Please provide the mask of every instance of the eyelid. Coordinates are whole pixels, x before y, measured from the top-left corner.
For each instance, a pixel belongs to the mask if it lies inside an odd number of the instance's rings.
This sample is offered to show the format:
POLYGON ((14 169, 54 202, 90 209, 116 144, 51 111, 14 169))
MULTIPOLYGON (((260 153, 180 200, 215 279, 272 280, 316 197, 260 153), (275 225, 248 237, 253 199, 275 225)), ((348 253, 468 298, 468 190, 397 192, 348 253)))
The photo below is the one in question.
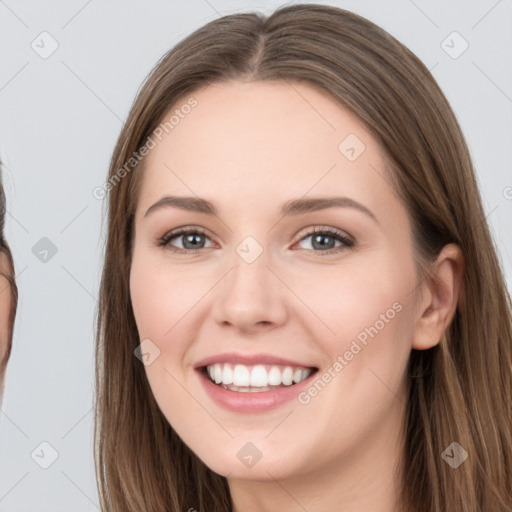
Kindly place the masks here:
MULTIPOLYGON (((211 236, 207 230, 199 226, 193 225, 184 225, 171 230, 167 232, 162 236, 157 238, 157 243, 162 245, 161 242, 172 239, 172 238, 182 236, 189 232, 195 232, 206 235, 210 240, 215 241, 215 237, 211 236)), ((186 251, 191 253, 191 250, 186 251)))
POLYGON ((297 242, 301 241, 304 237, 313 235, 317 233, 323 233, 328 232, 344 238, 348 239, 355 244, 355 238, 345 231, 335 227, 326 225, 321 225, 315 224, 306 227, 302 229, 297 236, 297 242))

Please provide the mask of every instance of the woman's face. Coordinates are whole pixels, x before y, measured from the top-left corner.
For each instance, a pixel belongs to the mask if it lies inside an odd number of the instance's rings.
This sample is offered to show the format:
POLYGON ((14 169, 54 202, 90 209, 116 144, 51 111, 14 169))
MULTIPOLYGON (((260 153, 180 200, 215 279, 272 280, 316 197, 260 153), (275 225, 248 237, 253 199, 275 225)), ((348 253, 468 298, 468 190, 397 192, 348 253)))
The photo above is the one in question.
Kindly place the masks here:
POLYGON ((189 97, 175 105, 165 121, 178 109, 180 114, 148 154, 138 201, 130 289, 148 380, 160 409, 182 440, 214 471, 230 478, 267 480, 331 472, 345 460, 370 461, 379 467, 391 466, 404 411, 406 367, 412 344, 418 301, 417 277, 408 214, 392 190, 381 148, 359 120, 324 93, 303 84, 231 82, 209 86, 192 95, 198 103, 192 108, 183 108, 189 97), (224 386, 211 382, 201 368, 214 360, 213 377, 225 379, 224 386), (226 385, 234 378, 238 392, 226 385), (172 236, 183 227, 189 234, 172 236), (239 390, 252 383, 250 393, 239 390), (170 198, 186 198, 180 204, 170 198))

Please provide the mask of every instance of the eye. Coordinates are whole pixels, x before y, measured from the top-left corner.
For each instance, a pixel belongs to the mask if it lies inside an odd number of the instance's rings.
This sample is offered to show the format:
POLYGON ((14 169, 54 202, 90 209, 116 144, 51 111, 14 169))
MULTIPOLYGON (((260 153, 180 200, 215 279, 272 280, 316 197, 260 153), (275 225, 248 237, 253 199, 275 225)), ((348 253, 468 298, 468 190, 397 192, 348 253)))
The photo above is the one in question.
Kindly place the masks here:
POLYGON ((167 234, 158 241, 158 245, 166 247, 173 252, 193 254, 198 252, 204 248, 204 238, 208 238, 202 228, 194 227, 185 227, 167 234), (182 247, 174 247, 170 242, 175 239, 182 239, 182 247))
MULTIPOLYGON (((165 236, 158 240, 157 244, 168 249, 173 252, 185 254, 195 254, 208 247, 205 246, 205 239, 210 240, 203 229, 198 227, 187 226, 166 234, 165 236), (176 239, 181 241, 181 247, 174 246, 171 242, 176 239)), ((326 227, 318 227, 304 234, 297 244, 312 236, 311 244, 313 249, 307 249, 325 255, 340 252, 354 246, 356 242, 337 229, 326 227), (335 246, 336 241, 340 244, 335 246)))
POLYGON ((308 232, 298 241, 301 242, 311 237, 312 236, 311 245, 314 249, 309 249, 322 255, 326 255, 340 252, 354 246, 356 243, 342 232, 336 229, 328 227, 318 227, 313 230, 308 232), (336 241, 340 242, 341 245, 335 246, 336 241))

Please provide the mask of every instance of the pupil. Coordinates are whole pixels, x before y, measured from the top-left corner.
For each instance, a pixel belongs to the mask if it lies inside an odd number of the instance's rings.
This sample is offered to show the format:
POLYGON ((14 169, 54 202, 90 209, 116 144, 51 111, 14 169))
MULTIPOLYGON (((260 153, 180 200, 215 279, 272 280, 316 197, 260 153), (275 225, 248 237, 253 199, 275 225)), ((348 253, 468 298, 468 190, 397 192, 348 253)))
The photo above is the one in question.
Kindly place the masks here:
POLYGON ((196 237, 200 237, 203 235, 195 234, 190 234, 185 236, 185 241, 184 246, 187 247, 187 244, 187 243, 191 242, 192 243, 192 247, 188 247, 189 248, 195 248, 198 246, 194 244, 194 239, 198 238, 196 237))
POLYGON ((332 241, 334 240, 333 237, 329 236, 321 235, 316 235, 313 239, 313 247, 316 248, 325 248, 327 244, 328 245, 330 246, 330 244, 321 243, 320 240, 323 239, 329 239, 332 241), (318 241, 319 245, 319 247, 315 247, 315 245, 318 241))

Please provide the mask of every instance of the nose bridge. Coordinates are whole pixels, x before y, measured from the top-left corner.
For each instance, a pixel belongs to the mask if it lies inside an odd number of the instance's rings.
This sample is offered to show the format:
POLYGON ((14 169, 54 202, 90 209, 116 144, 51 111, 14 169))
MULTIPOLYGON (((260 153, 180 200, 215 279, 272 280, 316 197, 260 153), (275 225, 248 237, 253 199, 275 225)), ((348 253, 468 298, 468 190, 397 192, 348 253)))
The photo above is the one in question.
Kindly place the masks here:
POLYGON ((221 296, 217 302, 216 316, 219 322, 228 322, 246 330, 259 323, 280 323, 284 321, 286 310, 283 294, 283 288, 280 282, 269 268, 272 264, 272 256, 269 249, 252 236, 247 236, 236 246, 233 258, 233 267, 226 277, 220 292, 221 296))

